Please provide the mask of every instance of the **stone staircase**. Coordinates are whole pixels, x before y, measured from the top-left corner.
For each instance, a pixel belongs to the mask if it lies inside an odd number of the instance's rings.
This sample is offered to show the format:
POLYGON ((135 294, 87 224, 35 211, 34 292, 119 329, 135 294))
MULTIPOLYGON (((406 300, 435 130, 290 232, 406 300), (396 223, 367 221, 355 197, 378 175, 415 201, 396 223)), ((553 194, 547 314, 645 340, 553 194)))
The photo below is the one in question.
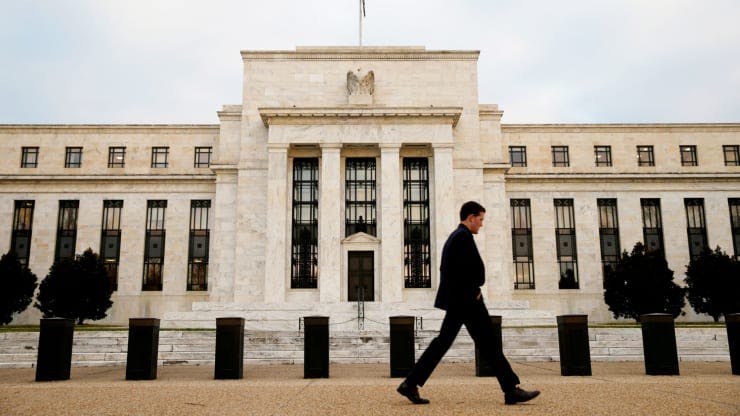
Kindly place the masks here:
MULTIPOLYGON (((330 360, 334 363, 376 363, 389 361, 389 333, 387 325, 383 330, 337 330, 330 327, 330 360)), ((299 331, 252 331, 247 324, 245 335, 245 363, 250 364, 303 364, 303 333, 299 331)), ((160 330, 159 365, 184 364, 201 365, 214 363, 215 330, 160 330)), ((125 365, 128 337, 128 331, 78 331, 74 333, 73 366, 125 365)), ((502 329, 504 353, 512 361, 559 361, 559 354, 557 327, 533 328, 514 327, 502 329)), ((643 357, 641 332, 639 328, 589 328, 591 357, 592 361, 642 361, 643 357)), ((722 327, 706 328, 676 328, 678 352, 680 361, 730 361, 726 330, 722 327)), ((38 332, 1 332, 0 337, 0 368, 33 367, 36 363, 38 332)), ((464 329, 443 360, 446 362, 470 362, 474 360, 474 344, 464 329)), ((418 358, 437 333, 437 328, 428 329, 425 323, 425 329, 416 331, 416 357, 418 358)))

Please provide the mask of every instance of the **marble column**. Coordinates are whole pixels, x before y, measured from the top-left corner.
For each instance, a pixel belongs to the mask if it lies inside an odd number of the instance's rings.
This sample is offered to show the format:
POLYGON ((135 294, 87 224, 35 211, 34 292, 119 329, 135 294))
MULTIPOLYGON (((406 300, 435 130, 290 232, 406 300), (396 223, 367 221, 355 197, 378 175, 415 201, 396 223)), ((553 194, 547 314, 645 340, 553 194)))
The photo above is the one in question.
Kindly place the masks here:
POLYGON ((264 291, 265 302, 272 303, 279 303, 284 302, 287 283, 290 277, 290 271, 287 266, 289 255, 288 245, 290 241, 288 234, 288 219, 290 208, 288 200, 287 179, 288 166, 287 159, 288 144, 270 144, 268 148, 267 195, 267 204, 268 220, 266 224, 266 253, 264 291))
POLYGON ((380 207, 381 271, 381 282, 380 289, 382 302, 401 302, 404 284, 403 255, 403 219, 401 186, 402 182, 400 166, 400 144, 381 144, 380 207))
POLYGON ((340 298, 341 261, 341 222, 343 218, 341 207, 341 201, 342 195, 340 162, 341 144, 321 144, 322 152, 319 191, 319 223, 318 227, 319 237, 319 269, 318 284, 321 303, 330 303, 339 302, 340 298))
POLYGON ((434 224, 433 231, 434 231, 433 240, 435 252, 435 263, 431 266, 433 267, 432 276, 437 275, 434 284, 438 284, 439 277, 438 272, 441 261, 441 255, 442 249, 447 238, 457 225, 458 221, 458 209, 455 205, 453 169, 453 144, 433 144, 434 182, 434 193, 433 210, 434 216, 432 220, 434 224))
POLYGON ((217 302, 230 302, 234 301, 235 271, 236 231, 237 213, 237 169, 232 167, 228 168, 213 167, 216 177, 216 191, 214 201, 214 210, 215 218, 210 249, 209 281, 210 300, 217 302))

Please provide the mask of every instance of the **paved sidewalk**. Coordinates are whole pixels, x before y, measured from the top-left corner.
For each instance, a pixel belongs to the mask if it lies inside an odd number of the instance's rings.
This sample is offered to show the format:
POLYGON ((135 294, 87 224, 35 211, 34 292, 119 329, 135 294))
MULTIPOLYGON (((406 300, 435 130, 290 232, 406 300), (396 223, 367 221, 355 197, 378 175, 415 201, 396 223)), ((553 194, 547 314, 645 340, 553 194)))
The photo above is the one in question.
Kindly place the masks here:
POLYGON ((303 380, 302 365, 246 366, 243 380, 213 380, 213 366, 167 366, 158 368, 158 379, 153 381, 125 381, 125 367, 73 368, 70 381, 34 383, 35 369, 0 369, 0 415, 314 415, 580 415, 740 415, 740 376, 731 375, 729 363, 680 363, 681 376, 645 376, 642 362, 616 363, 593 363, 593 377, 561 377, 558 362, 511 363, 522 380, 524 388, 541 390, 543 394, 532 402, 506 407, 495 378, 476 378, 473 364, 441 364, 422 391, 422 396, 430 399, 432 404, 415 406, 394 391, 400 380, 388 378, 388 364, 332 365, 329 379, 303 380))

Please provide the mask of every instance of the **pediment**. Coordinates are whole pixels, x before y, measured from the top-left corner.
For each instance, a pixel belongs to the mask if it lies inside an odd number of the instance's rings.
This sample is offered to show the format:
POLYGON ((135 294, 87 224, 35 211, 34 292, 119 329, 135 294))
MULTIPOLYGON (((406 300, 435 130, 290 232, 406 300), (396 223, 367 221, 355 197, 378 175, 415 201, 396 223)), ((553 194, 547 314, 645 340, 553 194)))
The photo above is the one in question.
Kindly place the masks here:
POLYGON ((376 237, 363 232, 358 232, 351 235, 342 240, 342 244, 353 244, 370 243, 379 244, 381 240, 376 237))

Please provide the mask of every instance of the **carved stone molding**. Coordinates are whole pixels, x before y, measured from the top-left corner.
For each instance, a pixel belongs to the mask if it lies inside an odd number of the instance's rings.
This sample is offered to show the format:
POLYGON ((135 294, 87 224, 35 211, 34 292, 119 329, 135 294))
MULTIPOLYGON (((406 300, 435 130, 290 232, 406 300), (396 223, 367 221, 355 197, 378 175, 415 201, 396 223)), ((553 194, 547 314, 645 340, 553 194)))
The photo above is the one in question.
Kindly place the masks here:
POLYGON ((462 112, 462 107, 370 107, 366 108, 348 107, 305 107, 301 108, 283 107, 260 107, 258 111, 266 128, 272 124, 306 124, 301 121, 309 121, 316 124, 338 124, 342 122, 363 122, 367 120, 377 123, 393 123, 403 119, 407 120, 414 119, 421 121, 433 119, 438 119, 440 123, 450 124, 455 128, 462 112))

